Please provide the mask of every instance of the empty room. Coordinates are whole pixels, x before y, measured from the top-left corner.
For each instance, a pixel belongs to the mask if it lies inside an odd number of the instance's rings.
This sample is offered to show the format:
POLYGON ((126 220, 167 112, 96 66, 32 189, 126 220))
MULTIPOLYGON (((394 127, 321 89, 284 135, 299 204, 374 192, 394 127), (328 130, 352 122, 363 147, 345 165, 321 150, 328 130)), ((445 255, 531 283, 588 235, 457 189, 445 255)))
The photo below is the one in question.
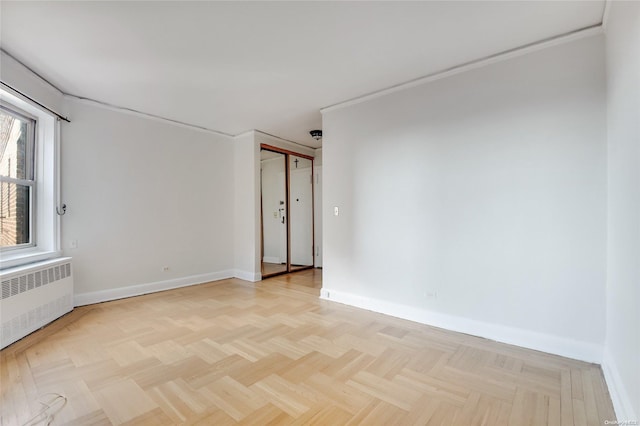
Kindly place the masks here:
POLYGON ((0 2, 0 425, 19 425, 348 424, 449 425, 640 425, 640 2, 611 0, 529 1, 4 1, 0 2))

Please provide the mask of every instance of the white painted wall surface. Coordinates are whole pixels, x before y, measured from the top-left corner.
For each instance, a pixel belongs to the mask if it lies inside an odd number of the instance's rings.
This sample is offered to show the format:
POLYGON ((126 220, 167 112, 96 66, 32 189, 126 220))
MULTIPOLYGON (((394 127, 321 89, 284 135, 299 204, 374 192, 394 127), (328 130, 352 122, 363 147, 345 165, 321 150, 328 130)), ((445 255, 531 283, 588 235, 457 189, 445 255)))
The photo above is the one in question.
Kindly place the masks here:
POLYGON ((608 161, 608 265, 607 288, 607 325, 604 368, 617 415, 619 420, 640 420, 640 196, 640 3, 613 1, 611 5, 606 33, 608 161))
POLYGON ((250 281, 261 280, 260 252, 260 149, 255 137, 255 132, 251 131, 233 139, 234 154, 234 170, 235 180, 233 185, 234 213, 233 229, 234 233, 234 254, 235 276, 250 281))
POLYGON ((314 166, 322 166, 322 148, 319 148, 315 150, 314 157, 314 166))
POLYGON ((324 256, 323 293, 341 294, 343 300, 360 300, 363 306, 379 306, 379 301, 416 312, 436 312, 441 318, 460 319, 497 330, 507 327, 513 341, 526 346, 523 330, 543 342, 536 347, 587 359, 599 359, 605 329, 606 166, 603 37, 597 36, 568 43, 342 108, 329 109, 323 115, 323 200, 324 256), (334 205, 340 208, 339 216, 333 216, 334 205))
POLYGON ((323 192, 322 187, 322 148, 320 148, 315 150, 314 166, 315 181, 314 192, 314 222, 315 244, 315 267, 322 267, 323 264, 322 259, 322 240, 323 236, 322 227, 323 214, 322 195, 323 192))
POLYGON ((322 216, 323 212, 322 199, 322 166, 314 166, 314 221, 314 238, 315 246, 314 250, 315 262, 315 268, 322 268, 322 216))
MULTIPOLYGON (((229 276, 233 267, 233 141, 229 138, 115 111, 83 101, 67 99, 67 108, 73 123, 63 127, 61 148, 62 162, 62 199, 68 206, 63 222, 63 254, 73 257, 76 293, 92 293, 203 275, 211 277, 229 276), (77 241, 77 248, 71 248, 72 241, 77 241)), ((90 296, 85 302, 94 301, 90 296)))

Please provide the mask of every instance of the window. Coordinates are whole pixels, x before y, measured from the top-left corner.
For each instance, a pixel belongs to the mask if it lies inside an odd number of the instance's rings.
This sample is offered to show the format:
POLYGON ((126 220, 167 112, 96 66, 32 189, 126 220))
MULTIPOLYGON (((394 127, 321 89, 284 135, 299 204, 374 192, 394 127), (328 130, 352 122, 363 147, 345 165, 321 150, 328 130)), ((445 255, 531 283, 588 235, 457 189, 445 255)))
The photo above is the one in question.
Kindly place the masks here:
POLYGON ((58 126, 56 118, 48 112, 8 91, 0 89, 0 225, 1 229, 0 246, 0 269, 18 266, 59 256, 59 229, 60 219, 55 210, 58 204, 57 139, 58 126))
POLYGON ((33 229, 33 217, 35 213, 34 198, 35 200, 34 161, 35 137, 35 120, 17 111, 0 106, 0 246, 5 249, 31 246, 35 245, 33 229))

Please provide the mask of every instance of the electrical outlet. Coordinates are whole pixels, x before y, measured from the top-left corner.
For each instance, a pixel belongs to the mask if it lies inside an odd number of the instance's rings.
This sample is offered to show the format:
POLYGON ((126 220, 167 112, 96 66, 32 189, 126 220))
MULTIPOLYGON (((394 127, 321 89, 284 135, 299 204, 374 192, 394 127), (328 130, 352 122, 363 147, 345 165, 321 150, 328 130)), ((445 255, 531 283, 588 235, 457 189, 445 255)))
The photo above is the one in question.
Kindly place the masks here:
POLYGON ((74 240, 71 240, 69 244, 69 248, 74 249, 78 247, 78 243, 76 239, 72 239, 74 240))
POLYGON ((334 209, 334 215, 337 216, 339 215, 339 207, 335 206, 334 209))
POLYGON ((168 267, 170 266, 163 266, 162 269, 163 272, 168 272, 170 268, 168 267))
POLYGON ((426 293, 427 298, 432 299, 437 299, 438 295, 437 291, 430 291, 426 293))

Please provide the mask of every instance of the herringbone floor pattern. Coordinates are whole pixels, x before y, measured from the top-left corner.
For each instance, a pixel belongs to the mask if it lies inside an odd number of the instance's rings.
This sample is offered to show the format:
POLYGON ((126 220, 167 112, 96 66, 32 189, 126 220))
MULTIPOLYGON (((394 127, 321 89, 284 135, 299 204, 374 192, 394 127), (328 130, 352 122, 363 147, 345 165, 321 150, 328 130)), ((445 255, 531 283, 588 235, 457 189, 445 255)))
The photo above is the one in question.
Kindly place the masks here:
POLYGON ((523 425, 599 425, 615 417, 599 366, 421 325, 317 299, 317 271, 306 271, 254 284, 233 279, 80 308, 1 352, 2 425, 22 424, 43 408, 38 399, 51 392, 66 395, 67 403, 54 415, 53 424, 76 425, 126 424, 130 425, 199 424, 206 425, 243 424, 284 424, 523 425))

